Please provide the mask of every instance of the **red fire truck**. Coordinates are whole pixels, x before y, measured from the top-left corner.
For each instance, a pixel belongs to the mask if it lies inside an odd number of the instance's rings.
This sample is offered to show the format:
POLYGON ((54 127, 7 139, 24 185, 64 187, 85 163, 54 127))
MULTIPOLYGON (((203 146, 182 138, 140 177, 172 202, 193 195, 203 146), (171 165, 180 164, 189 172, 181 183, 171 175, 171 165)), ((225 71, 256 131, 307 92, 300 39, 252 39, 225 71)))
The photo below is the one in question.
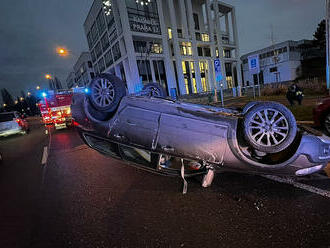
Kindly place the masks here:
POLYGON ((66 127, 72 125, 71 104, 73 94, 72 90, 50 90, 50 91, 42 93, 42 100, 38 103, 39 107, 42 117, 44 125, 53 125, 57 128, 66 127))

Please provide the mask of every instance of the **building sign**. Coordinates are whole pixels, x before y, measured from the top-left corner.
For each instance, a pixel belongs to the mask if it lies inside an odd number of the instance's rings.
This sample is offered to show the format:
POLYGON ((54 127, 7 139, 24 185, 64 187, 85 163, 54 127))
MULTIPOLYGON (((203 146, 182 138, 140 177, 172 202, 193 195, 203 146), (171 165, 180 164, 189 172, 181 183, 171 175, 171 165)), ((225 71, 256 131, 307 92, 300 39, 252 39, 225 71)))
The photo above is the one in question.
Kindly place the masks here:
POLYGON ((214 60, 214 64, 215 72, 216 82, 218 82, 222 81, 223 77, 221 69, 221 64, 220 59, 216 59, 214 60))
POLYGON ((260 72, 259 55, 253 55, 248 57, 249 71, 254 74, 260 73, 260 72))
POLYGON ((143 16, 130 13, 127 15, 129 16, 129 20, 131 31, 138 32, 148 33, 157 34, 161 34, 160 28, 160 24, 158 18, 148 17, 143 16))

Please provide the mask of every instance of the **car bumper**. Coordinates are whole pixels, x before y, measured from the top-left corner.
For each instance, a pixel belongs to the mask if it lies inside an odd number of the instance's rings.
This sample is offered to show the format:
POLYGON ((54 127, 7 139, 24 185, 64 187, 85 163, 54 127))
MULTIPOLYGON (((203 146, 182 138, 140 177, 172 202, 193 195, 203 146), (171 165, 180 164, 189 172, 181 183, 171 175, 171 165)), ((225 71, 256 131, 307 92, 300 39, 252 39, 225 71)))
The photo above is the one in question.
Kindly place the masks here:
POLYGON ((22 128, 18 128, 16 129, 12 129, 1 131, 0 132, 0 137, 5 137, 11 135, 22 133, 24 130, 22 128))

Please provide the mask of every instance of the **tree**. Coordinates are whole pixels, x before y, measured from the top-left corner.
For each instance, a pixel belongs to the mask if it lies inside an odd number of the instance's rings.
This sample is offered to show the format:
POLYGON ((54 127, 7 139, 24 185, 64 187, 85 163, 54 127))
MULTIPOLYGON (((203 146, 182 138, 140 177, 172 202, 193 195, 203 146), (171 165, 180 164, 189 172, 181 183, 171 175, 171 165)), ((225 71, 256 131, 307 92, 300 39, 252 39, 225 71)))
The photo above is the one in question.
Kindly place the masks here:
POLYGON ((326 47, 326 21, 324 20, 322 20, 318 25, 317 29, 314 34, 314 45, 323 49, 324 48, 326 47))
POLYGON ((4 87, 1 91, 2 98, 4 103, 9 107, 14 107, 14 102, 12 97, 10 93, 9 93, 4 87))

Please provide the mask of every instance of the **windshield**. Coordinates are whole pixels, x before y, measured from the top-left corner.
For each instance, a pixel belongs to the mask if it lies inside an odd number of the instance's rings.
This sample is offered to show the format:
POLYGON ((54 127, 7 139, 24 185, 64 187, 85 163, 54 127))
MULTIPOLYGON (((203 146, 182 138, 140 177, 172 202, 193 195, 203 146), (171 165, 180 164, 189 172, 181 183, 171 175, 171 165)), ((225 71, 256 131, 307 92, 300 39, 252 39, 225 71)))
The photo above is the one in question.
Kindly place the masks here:
POLYGON ((0 122, 3 122, 12 121, 15 117, 14 113, 2 113, 4 114, 0 114, 0 122))

